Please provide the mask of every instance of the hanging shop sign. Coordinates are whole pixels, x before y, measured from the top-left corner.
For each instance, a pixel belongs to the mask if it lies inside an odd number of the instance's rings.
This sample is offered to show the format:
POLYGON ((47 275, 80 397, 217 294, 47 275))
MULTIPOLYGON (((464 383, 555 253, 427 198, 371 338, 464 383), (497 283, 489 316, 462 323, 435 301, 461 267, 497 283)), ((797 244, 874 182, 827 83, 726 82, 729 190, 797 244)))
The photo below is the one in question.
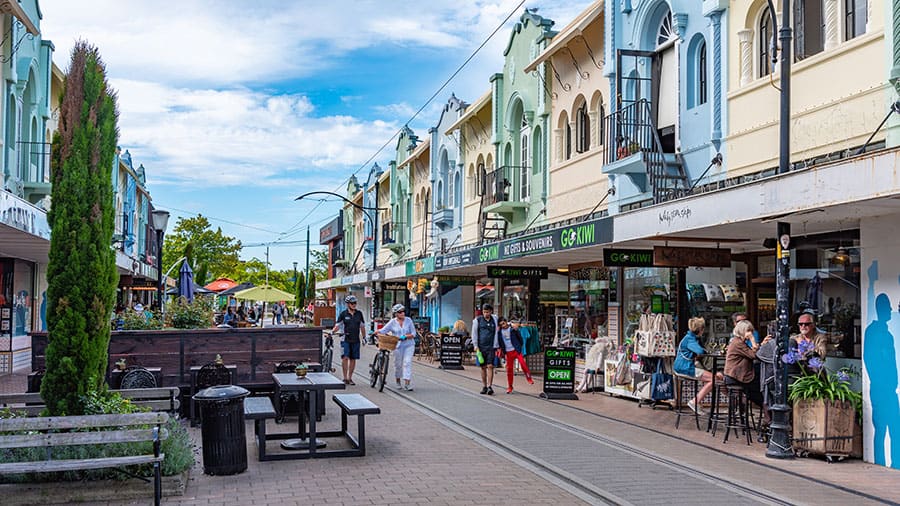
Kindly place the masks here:
POLYGON ((492 278, 515 279, 529 278, 538 279, 548 279, 548 267, 518 267, 496 266, 487 266, 487 276, 492 278))
POLYGON ((730 249, 712 248, 664 247, 654 247, 653 254, 653 265, 660 267, 731 267, 731 253, 730 249))
POLYGON ((338 216, 320 229, 320 244, 322 245, 330 243, 341 236, 343 231, 342 226, 343 221, 342 210, 338 215, 338 216))
POLYGON ((459 334, 444 334, 439 338, 441 339, 440 360, 440 368, 446 370, 463 370, 462 361, 463 336, 459 334))
POLYGON ((575 370, 576 348, 572 347, 547 347, 544 352, 544 376, 542 397, 550 399, 563 399, 578 400, 574 392, 575 386, 575 370))
POLYGON ((441 286, 474 286, 476 282, 475 278, 460 276, 436 276, 441 286))
POLYGON ((439 270, 442 269, 448 269, 466 266, 473 264, 473 250, 469 250, 458 252, 451 254, 442 255, 435 258, 435 269, 439 270))
POLYGON ((391 291, 404 290, 408 289, 405 282, 384 282, 382 285, 382 290, 387 291, 391 291))
POLYGON ((407 261, 406 264, 406 275, 409 276, 432 273, 435 268, 435 257, 428 257, 422 259, 407 261))
POLYGON ((653 267, 654 252, 651 250, 625 249, 603 249, 604 265, 608 267, 653 267))

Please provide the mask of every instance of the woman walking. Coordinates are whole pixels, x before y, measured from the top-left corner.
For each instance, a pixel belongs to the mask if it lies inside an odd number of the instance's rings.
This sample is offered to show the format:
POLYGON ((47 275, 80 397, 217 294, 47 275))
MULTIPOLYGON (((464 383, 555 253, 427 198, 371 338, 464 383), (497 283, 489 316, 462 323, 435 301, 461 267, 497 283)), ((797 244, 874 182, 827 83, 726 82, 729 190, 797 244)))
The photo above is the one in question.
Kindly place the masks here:
POLYGON ((378 333, 397 336, 400 340, 394 353, 395 363, 395 375, 397 388, 412 392, 411 378, 412 360, 415 349, 415 328, 411 319, 405 317, 405 305, 396 303, 392 308, 393 317, 378 333))

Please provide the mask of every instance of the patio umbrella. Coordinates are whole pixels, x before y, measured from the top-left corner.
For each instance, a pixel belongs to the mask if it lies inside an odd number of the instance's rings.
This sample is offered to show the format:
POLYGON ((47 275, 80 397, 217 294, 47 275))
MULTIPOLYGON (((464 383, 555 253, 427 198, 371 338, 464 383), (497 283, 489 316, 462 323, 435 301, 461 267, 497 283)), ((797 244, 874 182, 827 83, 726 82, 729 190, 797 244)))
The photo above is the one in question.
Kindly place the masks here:
POLYGON ((194 292, 193 271, 186 259, 182 264, 179 275, 178 290, 178 296, 183 297, 189 302, 193 302, 194 298, 194 292))
MULTIPOLYGON (((291 294, 268 285, 264 284, 236 292, 233 296, 237 299, 260 301, 267 302, 292 301, 296 298, 291 294)), ((260 315, 259 320, 260 326, 263 327, 263 315, 265 312, 265 304, 263 304, 263 314, 260 315)))

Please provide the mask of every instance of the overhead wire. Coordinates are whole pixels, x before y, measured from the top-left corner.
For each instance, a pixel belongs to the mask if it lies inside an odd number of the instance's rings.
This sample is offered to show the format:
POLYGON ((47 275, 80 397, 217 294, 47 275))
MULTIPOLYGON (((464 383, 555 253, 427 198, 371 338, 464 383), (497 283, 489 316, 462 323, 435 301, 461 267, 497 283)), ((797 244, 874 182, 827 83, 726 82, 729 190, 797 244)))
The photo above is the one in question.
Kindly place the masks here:
MULTIPOLYGON (((451 82, 505 25, 509 20, 524 4, 526 0, 521 0, 509 13, 504 19, 470 55, 444 82, 431 96, 404 124, 404 128, 417 117, 451 82)), ((400 128, 368 159, 361 165, 342 183, 337 187, 335 191, 339 191, 353 177, 366 167, 404 130, 400 128)))

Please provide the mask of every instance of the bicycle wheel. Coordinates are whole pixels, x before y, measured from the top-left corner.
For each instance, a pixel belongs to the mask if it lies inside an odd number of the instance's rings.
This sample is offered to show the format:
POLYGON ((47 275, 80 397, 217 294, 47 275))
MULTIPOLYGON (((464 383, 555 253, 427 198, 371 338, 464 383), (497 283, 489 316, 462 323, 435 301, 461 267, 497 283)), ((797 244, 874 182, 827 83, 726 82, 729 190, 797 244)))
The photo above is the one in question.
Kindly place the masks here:
POLYGON ((381 366, 381 358, 382 354, 380 352, 376 352, 376 354, 370 367, 370 387, 374 388, 380 376, 381 366))
POLYGON ((383 391, 385 385, 389 362, 390 360, 390 356, 388 352, 383 352, 383 358, 381 366, 381 370, 379 386, 379 392, 383 391))
POLYGON ((323 372, 334 372, 334 368, 332 367, 333 355, 333 350, 329 348, 323 354, 322 362, 323 372))

